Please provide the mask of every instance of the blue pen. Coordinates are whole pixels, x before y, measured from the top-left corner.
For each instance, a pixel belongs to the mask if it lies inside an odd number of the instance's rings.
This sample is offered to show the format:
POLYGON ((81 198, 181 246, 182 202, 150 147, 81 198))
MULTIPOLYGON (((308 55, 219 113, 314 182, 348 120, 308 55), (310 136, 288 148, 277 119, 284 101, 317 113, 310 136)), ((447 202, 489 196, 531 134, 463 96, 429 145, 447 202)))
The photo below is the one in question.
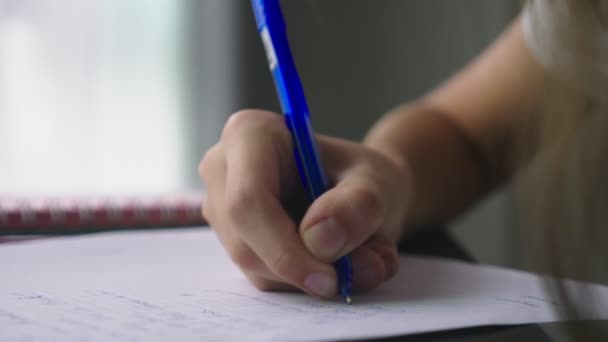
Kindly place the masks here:
MULTIPOLYGON (((253 7, 258 29, 267 55, 269 65, 275 84, 282 109, 285 115, 285 121, 293 137, 295 158, 302 182, 308 192, 310 200, 313 201, 322 195, 327 189, 327 181, 318 154, 309 118, 309 111, 297 71, 289 46, 285 24, 280 6, 279 0, 252 0, 253 7)), ((348 304, 351 304, 352 278, 352 266, 350 260, 347 256, 343 256, 334 263, 338 277, 339 291, 348 304)))

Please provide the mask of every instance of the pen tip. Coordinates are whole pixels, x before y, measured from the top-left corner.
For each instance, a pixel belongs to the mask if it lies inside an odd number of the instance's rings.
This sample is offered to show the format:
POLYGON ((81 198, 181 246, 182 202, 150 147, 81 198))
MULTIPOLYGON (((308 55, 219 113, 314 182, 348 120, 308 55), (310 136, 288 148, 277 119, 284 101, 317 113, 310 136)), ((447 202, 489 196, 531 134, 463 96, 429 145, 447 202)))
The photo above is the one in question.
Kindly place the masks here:
POLYGON ((351 297, 350 296, 346 296, 345 299, 346 303, 349 305, 353 304, 352 303, 351 297))

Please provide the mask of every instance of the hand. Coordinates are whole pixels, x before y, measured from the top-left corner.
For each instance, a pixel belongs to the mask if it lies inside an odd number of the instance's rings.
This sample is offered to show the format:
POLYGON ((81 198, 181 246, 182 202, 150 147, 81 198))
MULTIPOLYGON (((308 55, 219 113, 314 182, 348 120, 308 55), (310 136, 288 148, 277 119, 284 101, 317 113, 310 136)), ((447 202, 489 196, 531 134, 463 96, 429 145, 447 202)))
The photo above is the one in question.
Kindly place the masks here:
POLYGON ((409 173, 381 154, 363 145, 325 136, 317 136, 318 144, 326 173, 333 187, 319 198, 306 210, 306 197, 294 160, 292 139, 281 115, 264 111, 250 110, 236 113, 228 120, 219 143, 209 150, 200 164, 199 173, 207 188, 207 197, 203 205, 203 214, 214 229, 231 258, 257 288, 264 290, 299 289, 317 297, 333 297, 337 291, 336 276, 332 262, 349 253, 353 266, 353 286, 356 291, 374 288, 394 275, 398 268, 397 242, 401 235, 401 228, 412 191, 409 173))

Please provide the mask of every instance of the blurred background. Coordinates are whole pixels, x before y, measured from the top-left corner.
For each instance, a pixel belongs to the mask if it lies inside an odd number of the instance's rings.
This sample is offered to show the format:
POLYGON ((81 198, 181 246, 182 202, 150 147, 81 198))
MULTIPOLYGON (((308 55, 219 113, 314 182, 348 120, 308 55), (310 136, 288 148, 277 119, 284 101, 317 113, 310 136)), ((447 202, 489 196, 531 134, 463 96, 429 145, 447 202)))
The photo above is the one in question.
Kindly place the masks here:
MULTIPOLYGON (((0 195, 99 194, 148 194, 201 188, 195 169, 204 152, 215 143, 229 114, 244 107, 279 109, 248 1, 234 0, 0 0, 0 195)), ((309 101, 314 127, 321 132, 359 141, 377 117, 402 102, 416 98, 459 69, 484 48, 518 13, 518 0, 331 0, 284 0, 283 4, 294 53, 309 101)), ((516 264, 517 247, 510 232, 509 195, 500 192, 454 225, 455 236, 481 261, 509 265, 516 264)))

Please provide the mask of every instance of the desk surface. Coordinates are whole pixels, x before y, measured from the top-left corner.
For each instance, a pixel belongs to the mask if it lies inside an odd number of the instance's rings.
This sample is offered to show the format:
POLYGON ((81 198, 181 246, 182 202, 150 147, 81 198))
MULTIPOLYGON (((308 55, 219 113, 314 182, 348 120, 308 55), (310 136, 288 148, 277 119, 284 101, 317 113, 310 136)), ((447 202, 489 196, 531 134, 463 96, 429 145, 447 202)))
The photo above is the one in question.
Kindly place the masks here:
MULTIPOLYGON (((398 341, 449 342, 471 341, 476 342, 495 342, 521 340, 526 341, 550 341, 550 339, 538 325, 523 325, 518 326, 495 326, 470 328, 439 332, 378 339, 372 341, 379 341, 394 342, 398 341)), ((446 257, 460 260, 473 261, 472 257, 450 237, 446 231, 442 229, 425 229, 423 233, 417 235, 402 242, 399 247, 400 252, 427 255, 446 257)), ((9 240, 3 242, 9 242, 9 240)))
MULTIPOLYGON (((548 335, 541 329, 539 325, 533 325, 477 327, 432 333, 368 340, 370 341, 393 342, 401 341, 406 342, 420 341, 423 342, 476 342, 531 341, 540 342, 551 341, 548 335)), ((444 229, 433 229, 431 228, 413 237, 401 242, 399 246, 399 251, 405 253, 411 253, 425 255, 445 257, 469 261, 473 261, 473 259, 465 250, 454 241, 444 229)))

